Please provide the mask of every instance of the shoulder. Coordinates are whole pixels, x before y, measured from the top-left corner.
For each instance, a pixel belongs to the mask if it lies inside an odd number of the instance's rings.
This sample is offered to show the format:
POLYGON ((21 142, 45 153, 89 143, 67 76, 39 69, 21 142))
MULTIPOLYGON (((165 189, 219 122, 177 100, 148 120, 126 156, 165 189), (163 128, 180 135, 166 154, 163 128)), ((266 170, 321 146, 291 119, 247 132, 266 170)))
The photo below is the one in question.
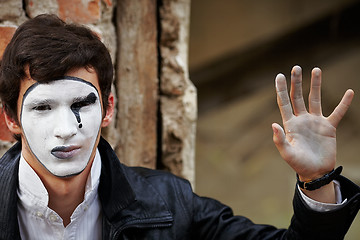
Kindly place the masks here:
POLYGON ((193 200, 196 195, 193 190, 189 181, 183 178, 177 176, 169 172, 160 170, 155 170, 139 167, 124 167, 128 170, 125 170, 127 176, 130 183, 137 195, 147 198, 151 194, 157 193, 167 204, 171 209, 180 209, 183 213, 187 212, 187 213, 191 212, 193 200))
POLYGON ((124 171, 128 177, 129 181, 133 182, 135 180, 141 178, 146 182, 151 185, 155 188, 162 191, 169 189, 173 191, 177 189, 179 191, 188 191, 193 192, 189 181, 181 177, 175 175, 169 172, 162 170, 157 170, 141 167, 132 167, 124 166, 124 171))
MULTIPOLYGON (((18 143, 12 147, 1 157, 0 162, 0 188, 3 193, 6 192, 16 189, 18 183, 18 179, 19 161, 21 153, 21 145, 18 143)), ((9 195, 5 197, 6 193, 5 195, 4 193, 2 198, 0 198, 0 203, 4 201, 9 201, 4 199, 10 197, 9 195)), ((16 194, 16 191, 13 192, 16 194)))
POLYGON ((0 159, 0 173, 3 174, 12 170, 15 169, 18 164, 21 152, 21 144, 19 143, 17 143, 11 147, 0 159))

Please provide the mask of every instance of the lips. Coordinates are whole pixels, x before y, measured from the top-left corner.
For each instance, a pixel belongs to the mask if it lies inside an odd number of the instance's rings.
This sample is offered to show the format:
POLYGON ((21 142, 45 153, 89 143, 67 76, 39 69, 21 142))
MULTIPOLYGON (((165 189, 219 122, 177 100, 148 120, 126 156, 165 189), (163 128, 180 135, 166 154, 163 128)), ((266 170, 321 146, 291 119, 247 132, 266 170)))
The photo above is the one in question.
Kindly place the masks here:
POLYGON ((80 152, 80 147, 76 146, 56 146, 58 147, 54 147, 51 151, 51 154, 57 158, 62 159, 67 159, 72 158, 79 150, 80 152))

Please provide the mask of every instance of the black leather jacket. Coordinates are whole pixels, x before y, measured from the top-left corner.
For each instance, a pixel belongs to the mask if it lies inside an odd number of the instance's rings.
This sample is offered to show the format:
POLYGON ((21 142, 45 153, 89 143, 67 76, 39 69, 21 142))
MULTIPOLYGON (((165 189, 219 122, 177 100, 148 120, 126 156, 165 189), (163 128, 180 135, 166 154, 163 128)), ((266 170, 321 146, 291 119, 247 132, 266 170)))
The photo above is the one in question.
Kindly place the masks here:
MULTIPOLYGON (((348 198, 348 202, 337 210, 324 213, 318 213, 311 210, 306 206, 296 189, 294 200, 294 214, 289 229, 277 229, 271 226, 254 224, 247 218, 240 216, 233 216, 230 208, 213 199, 200 197, 193 193, 188 182, 165 172, 140 168, 131 168, 120 164, 115 154, 107 142, 101 139, 98 147, 102 161, 102 169, 99 188, 99 195, 103 210, 103 239, 155 239, 159 240, 176 239, 188 240, 193 239, 292 239, 342 239, 358 211, 360 204, 360 191, 359 187, 343 177, 339 177, 341 184, 343 197, 348 198)), ((0 239, 12 240, 20 239, 17 217, 17 202, 18 168, 21 145, 17 143, 0 159, 0 239)))

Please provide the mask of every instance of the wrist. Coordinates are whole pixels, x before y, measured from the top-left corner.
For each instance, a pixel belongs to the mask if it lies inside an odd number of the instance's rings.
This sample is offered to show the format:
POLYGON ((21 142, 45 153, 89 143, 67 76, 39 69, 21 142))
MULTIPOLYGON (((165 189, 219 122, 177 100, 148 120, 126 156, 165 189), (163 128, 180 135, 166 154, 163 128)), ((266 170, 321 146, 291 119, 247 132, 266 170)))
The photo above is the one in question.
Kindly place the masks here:
POLYGON ((334 180, 340 174, 342 170, 342 166, 341 166, 336 169, 331 171, 332 172, 327 173, 320 177, 315 179, 309 180, 305 180, 302 178, 297 174, 296 173, 297 178, 297 182, 300 188, 311 191, 318 189, 328 184, 334 180))
POLYGON ((328 184, 318 189, 311 191, 306 190, 302 189, 298 186, 303 197, 306 196, 312 203, 323 204, 335 204, 337 203, 336 198, 335 186, 334 181, 333 181, 328 184))

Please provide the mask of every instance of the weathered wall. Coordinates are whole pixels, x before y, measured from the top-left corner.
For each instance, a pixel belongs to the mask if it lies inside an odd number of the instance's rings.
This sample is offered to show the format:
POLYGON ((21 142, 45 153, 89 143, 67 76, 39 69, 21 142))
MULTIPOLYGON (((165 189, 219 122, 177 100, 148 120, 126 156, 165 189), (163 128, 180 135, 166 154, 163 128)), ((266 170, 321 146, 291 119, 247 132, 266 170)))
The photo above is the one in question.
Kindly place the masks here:
MULTIPOLYGON (((4 49, 10 40, 12 36, 15 31, 18 24, 22 22, 25 18, 24 13, 22 7, 22 1, 18 0, 19 1, 12 1, 2 1, 0 9, 0 19, 2 20, 0 23, 0 58, 2 57, 4 49)), ((5 122, 3 113, 1 110, 0 115, 0 154, 2 155, 12 144, 13 140, 12 136, 8 130, 5 122)))
POLYGON ((125 0, 119 2, 117 17, 119 38, 119 44, 117 66, 117 76, 116 87, 119 97, 118 127, 119 131, 119 144, 116 149, 120 159, 130 165, 145 166, 152 168, 156 167, 157 130, 158 86, 157 29, 157 19, 156 12, 157 6, 155 0, 147 1, 137 1, 125 0))
POLYGON ((195 139, 197 112, 197 94, 196 89, 189 79, 188 70, 188 52, 190 0, 182 1, 163 0, 163 4, 160 8, 161 27, 160 46, 161 59, 160 76, 160 108, 162 116, 162 163, 163 167, 178 175, 186 176, 192 182, 194 182, 195 170, 194 158, 195 152, 195 139))
MULTIPOLYGON (((17 27, 28 18, 32 18, 42 13, 50 13, 55 14, 65 21, 83 24, 89 27, 99 35, 109 50, 112 57, 116 72, 114 81, 113 92, 116 97, 116 110, 115 117, 110 126, 103 130, 103 135, 115 149, 121 161, 127 165, 166 169, 171 171, 192 181, 194 180, 195 124, 197 107, 196 102, 196 90, 189 80, 187 62, 187 52, 190 5, 190 1, 166 1, 159 6, 159 1, 101 0, 76 0, 72 1, 62 0, 1 0, 0 5, 0 53, 2 53, 17 27), (175 136, 177 142, 172 141, 169 137, 175 136), (176 27, 171 27, 175 21, 176 27), (172 36, 170 40, 166 36, 172 36), (161 46, 158 45, 161 38, 161 46)), ((0 153, 4 153, 14 141, 5 124, 3 115, 0 115, 0 153)))

